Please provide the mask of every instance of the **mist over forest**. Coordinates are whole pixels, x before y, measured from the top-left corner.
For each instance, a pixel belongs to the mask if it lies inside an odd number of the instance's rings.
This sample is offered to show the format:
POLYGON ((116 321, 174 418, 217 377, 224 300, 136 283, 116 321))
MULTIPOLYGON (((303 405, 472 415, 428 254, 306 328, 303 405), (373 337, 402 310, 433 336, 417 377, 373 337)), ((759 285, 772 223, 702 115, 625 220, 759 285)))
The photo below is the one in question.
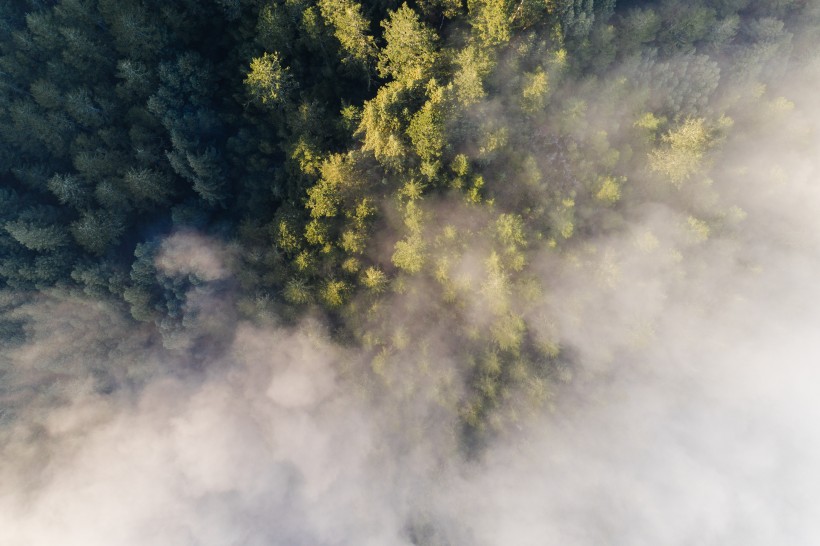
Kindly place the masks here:
POLYGON ((275 545, 279 546, 812 545, 820 544, 820 348, 820 11, 820 0, 4 0, 0 5, 0 545, 275 545))

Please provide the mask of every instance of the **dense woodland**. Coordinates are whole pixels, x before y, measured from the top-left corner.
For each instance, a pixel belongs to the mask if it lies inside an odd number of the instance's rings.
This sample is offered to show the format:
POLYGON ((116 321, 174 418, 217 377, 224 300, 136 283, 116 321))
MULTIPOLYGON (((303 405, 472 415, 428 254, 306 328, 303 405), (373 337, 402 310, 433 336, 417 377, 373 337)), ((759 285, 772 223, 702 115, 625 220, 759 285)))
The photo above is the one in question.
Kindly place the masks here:
MULTIPOLYGON (((597 251, 586 243, 620 229, 643 203, 666 203, 684 216, 691 238, 663 256, 685 268, 688 248, 714 233, 735 230, 745 215, 707 176, 741 112, 770 116, 794 106, 776 93, 777 83, 787 69, 817 60, 818 2, 810 0, 704 0, 655 2, 600 0, 417 0, 4 0, 0 5, 0 280, 5 309, 42 292, 107 300, 152 329, 170 350, 180 334, 198 326, 187 299, 198 290, 223 291, 237 317, 286 325, 320 315, 338 342, 367 356, 344 371, 371 397, 392 389, 409 398, 425 396, 456 418, 470 444, 548 402, 556 385, 573 377, 573 354, 533 322, 550 323, 549 313, 536 305, 551 289, 543 256, 580 267, 597 251), (161 270, 155 263, 162 240, 173 233, 198 233, 225 247, 232 276, 219 282, 161 270)), ((25 323, 3 321, 4 344, 25 336, 25 323)), ((649 233, 642 243, 650 250, 659 242, 649 233)))

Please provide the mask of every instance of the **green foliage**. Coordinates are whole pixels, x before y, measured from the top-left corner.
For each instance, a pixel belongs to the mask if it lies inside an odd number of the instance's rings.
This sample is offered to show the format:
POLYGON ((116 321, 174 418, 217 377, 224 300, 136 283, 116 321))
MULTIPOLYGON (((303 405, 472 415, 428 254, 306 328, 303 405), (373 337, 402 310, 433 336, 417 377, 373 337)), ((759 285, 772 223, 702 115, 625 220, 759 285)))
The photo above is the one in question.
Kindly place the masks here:
POLYGON ((312 293, 309 286, 302 280, 293 278, 286 283, 283 295, 288 302, 298 305, 303 305, 312 301, 312 293))
MULTIPOLYGON (((239 310, 252 318, 275 315, 291 322, 304 312, 325 313, 337 336, 372 351, 372 364, 350 372, 365 389, 405 389, 409 398, 425 392, 453 419, 459 419, 470 442, 502 430, 527 408, 548 402, 555 382, 568 375, 560 338, 533 326, 534 308, 551 290, 537 255, 582 266, 592 240, 605 240, 646 202, 680 206, 685 244, 701 244, 739 218, 708 181, 733 109, 780 115, 795 104, 767 95, 790 64, 816 57, 816 35, 800 25, 818 9, 810 3, 735 0, 645 3, 581 0, 424 0, 403 3, 344 0, 225 0, 167 3, 132 0, 6 2, 0 13, 0 286, 27 289, 57 286, 127 303, 135 320, 152 322, 171 344, 184 321, 187 294, 203 280, 164 272, 155 265, 162 239, 174 230, 198 230, 228 246, 235 259, 239 310), (458 380, 430 365, 424 347, 438 345, 431 325, 445 325, 458 380)), ((604 287, 618 276, 616 262, 596 273, 604 287)), ((650 234, 639 239, 641 251, 652 252, 661 243, 650 234)))
POLYGON ((161 173, 150 169, 141 169, 137 170, 132 168, 125 173, 124 180, 126 186, 132 195, 139 201, 145 202, 168 203, 168 198, 172 191, 171 181, 161 173))
POLYGON ((534 72, 525 74, 524 77, 525 82, 522 91, 522 105, 524 110, 532 113, 541 111, 545 105, 549 90, 548 75, 540 68, 534 72))
POLYGON ((123 222, 113 212, 98 209, 84 212, 80 219, 71 224, 71 233, 78 244, 91 253, 97 255, 104 254, 110 246, 116 243, 124 230, 123 222))
POLYGON ((363 181, 360 173, 358 173, 353 159, 339 154, 334 154, 322 163, 320 170, 321 177, 319 183, 308 190, 308 198, 307 207, 313 217, 334 217, 338 212, 338 206, 344 201, 349 199, 361 185, 363 181))
POLYGON ((441 156, 446 144, 446 137, 444 125, 445 119, 444 89, 436 85, 432 80, 428 90, 429 98, 422 108, 411 118, 407 131, 416 152, 422 160, 429 161, 437 159, 441 156))
POLYGON ((375 293, 383 292, 387 282, 387 278, 383 271, 375 267, 369 267, 364 273, 362 277, 362 284, 375 293))
POLYGON ((587 36, 590 32, 595 21, 594 0, 559 0, 556 11, 564 36, 571 39, 581 39, 587 36))
POLYGON ((81 208, 87 205, 91 199, 91 194, 88 185, 85 180, 77 176, 55 174, 48 182, 48 188, 57 198, 61 204, 70 206, 76 208, 81 208))
POLYGON ((673 130, 662 136, 663 146, 652 151, 649 156, 649 165, 652 170, 661 174, 673 184, 679 186, 701 168, 704 155, 709 145, 710 135, 704 119, 700 118, 694 119, 690 118, 673 130))
POLYGON ((296 83, 286 67, 282 67, 279 53, 266 53, 261 56, 252 60, 250 66, 250 70, 244 82, 252 99, 264 105, 277 106, 285 103, 289 93, 295 89, 296 83))
POLYGON ((471 23, 475 31, 475 35, 480 41, 488 46, 498 46, 510 41, 512 30, 511 25, 512 14, 515 4, 507 0, 468 0, 467 4, 471 17, 471 23))
POLYGON ((395 266, 409 273, 418 273, 424 265, 425 259, 425 244, 421 236, 417 234, 413 234, 395 243, 394 252, 391 259, 395 266))
POLYGON ((325 283, 320 293, 321 298, 326 305, 332 308, 340 307, 345 301, 346 294, 349 288, 347 284, 343 281, 337 280, 330 280, 325 283))
POLYGON ((65 234, 56 226, 42 225, 27 221, 23 219, 5 223, 4 229, 19 243, 28 249, 37 251, 52 250, 67 243, 65 234))
POLYGON ((601 201, 608 204, 615 204, 621 197, 621 183, 612 177, 605 177, 600 180, 599 188, 595 195, 596 198, 601 201))
POLYGON ((333 29, 334 35, 339 41, 342 49, 346 54, 342 61, 346 63, 355 63, 367 70, 377 55, 377 49, 374 38, 370 34, 370 24, 362 13, 362 5, 349 0, 320 0, 318 3, 322 16, 333 29))
POLYGON ((423 24, 416 12, 405 3, 396 10, 390 13, 389 18, 380 24, 384 29, 384 39, 386 44, 379 54, 377 67, 380 75, 385 78, 390 77, 398 81, 412 83, 428 77, 437 60, 436 44, 437 37, 433 30, 423 24))

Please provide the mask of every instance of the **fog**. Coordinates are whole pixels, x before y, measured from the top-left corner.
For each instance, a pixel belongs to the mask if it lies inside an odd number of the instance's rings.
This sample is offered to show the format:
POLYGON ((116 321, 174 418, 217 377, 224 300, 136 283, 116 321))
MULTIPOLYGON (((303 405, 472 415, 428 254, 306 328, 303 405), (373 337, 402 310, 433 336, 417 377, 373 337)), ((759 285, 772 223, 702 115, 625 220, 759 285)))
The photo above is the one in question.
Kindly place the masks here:
MULTIPOLYGON (((197 274, 202 281, 189 295, 185 312, 190 317, 175 343, 160 340, 149 328, 138 329, 115 308, 79 297, 40 293, 8 315, 26 325, 27 341, 4 350, 4 414, 0 438, 0 542, 5 545, 405 545, 667 544, 808 545, 820 542, 815 522, 820 509, 820 419, 817 333, 820 329, 820 186, 820 119, 812 71, 780 83, 772 100, 773 113, 738 120, 709 172, 715 188, 746 212, 737 229, 698 237, 682 205, 636 201, 623 227, 596 235, 568 254, 541 252, 530 258, 547 289, 527 314, 528 326, 576 356, 569 381, 556 385, 549 404, 469 457, 455 449, 453 424, 420 396, 414 405, 390 395, 369 398, 348 371, 366 358, 355 346, 336 343, 322 319, 308 317, 297 325, 245 323, 230 314, 230 251, 196 233, 176 234, 164 242, 156 264, 170 275, 197 274), (795 110, 776 110, 779 95, 795 103, 795 110), (686 269, 676 266, 686 248, 686 269)), ((449 366, 445 335, 432 348, 432 365, 449 366)), ((446 323, 429 329, 446 333, 446 323)))

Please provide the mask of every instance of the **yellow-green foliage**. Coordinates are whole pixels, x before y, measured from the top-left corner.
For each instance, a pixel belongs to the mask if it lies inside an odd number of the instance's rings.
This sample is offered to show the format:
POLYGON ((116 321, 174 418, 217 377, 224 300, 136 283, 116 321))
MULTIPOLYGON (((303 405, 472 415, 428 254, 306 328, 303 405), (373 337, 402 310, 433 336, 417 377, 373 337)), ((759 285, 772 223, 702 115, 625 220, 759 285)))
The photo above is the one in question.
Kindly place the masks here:
POLYGON ((404 207, 404 225, 411 234, 420 235, 422 230, 424 217, 422 209, 418 206, 414 200, 410 200, 404 207))
POLYGON ((509 214, 500 214, 496 221, 496 236, 501 244, 507 247, 520 247, 526 245, 526 238, 524 234, 524 228, 522 219, 519 215, 509 214))
POLYGON ((353 274, 357 273, 361 267, 361 263, 358 258, 352 257, 347 257, 342 263, 342 268, 345 272, 353 274))
POLYGON ((364 229, 366 224, 367 219, 374 215, 376 209, 371 198, 365 197, 359 200, 352 214, 348 211, 348 217, 352 220, 354 225, 359 229, 364 229))
POLYGON ((498 151, 507 145, 508 139, 508 129, 505 127, 494 127, 495 123, 491 122, 488 122, 485 127, 483 133, 484 133, 482 141, 479 148, 479 154, 482 155, 487 156, 498 151))
POLYGON ((456 63, 458 68, 453 77, 452 88, 456 99, 462 107, 467 107, 481 100, 485 95, 484 80, 491 70, 493 64, 486 51, 473 45, 468 45, 456 55, 456 63))
POLYGON ((395 266, 410 273, 416 273, 420 271, 424 265, 426 257, 425 250, 426 246, 422 237, 418 234, 413 234, 395 243, 394 252, 391 259, 395 266))
POLYGON ((361 186, 362 178, 356 171, 354 161, 351 157, 340 154, 334 154, 320 164, 321 179, 317 184, 308 190, 308 201, 307 206, 314 218, 335 216, 338 212, 338 207, 343 199, 347 198, 361 186))
POLYGON ((701 169, 704 155, 710 143, 710 134, 705 120, 701 118, 690 118, 675 129, 662 136, 663 146, 652 151, 649 156, 650 169, 661 174, 675 186, 679 186, 701 169))
POLYGON ((440 157, 446 141, 444 130, 444 88, 437 86, 433 79, 428 87, 429 99, 419 111, 411 118, 407 133, 411 140, 418 155, 424 160, 431 160, 440 157))
POLYGON ((524 75, 524 83, 522 91, 522 107, 526 112, 533 113, 541 110, 545 105, 549 90, 548 75, 543 69, 540 68, 532 73, 528 73, 524 75))
POLYGON ((517 352, 522 341, 525 330, 525 324, 522 318, 512 313, 508 313, 498 317, 493 323, 491 327, 491 334, 493 340, 501 350, 517 352))
POLYGON ((314 175, 318 174, 321 163, 321 155, 318 151, 315 146, 310 143, 302 135, 298 140, 292 150, 290 156, 296 162, 303 173, 310 175, 314 175))
POLYGON ((598 190, 595 195, 598 200, 608 204, 613 204, 620 200, 621 196, 620 182, 611 176, 603 177, 599 180, 598 190))
POLYGON ((343 50, 347 55, 342 62, 355 63, 366 67, 376 58, 377 50, 374 39, 369 33, 369 23, 362 13, 361 5, 350 0, 319 0, 319 6, 321 15, 329 24, 333 30, 334 35, 340 43, 343 50))
POLYGON ((387 283, 387 277, 384 272, 376 267, 371 266, 366 269, 362 275, 361 280, 362 284, 376 294, 383 292, 385 290, 387 283))
POLYGON ((453 159, 451 163, 451 169, 453 173, 457 176, 465 176, 468 172, 469 168, 468 157, 464 154, 457 154, 453 159))
POLYGON ((574 199, 567 198, 562 200, 556 207, 551 217, 554 229, 560 234, 562 238, 567 239, 571 238, 574 233, 575 227, 575 203, 574 199))
POLYGON ((306 225, 305 232, 305 238, 310 244, 320 246, 327 247, 330 243, 327 224, 317 218, 312 220, 306 225))
POLYGON ((306 272, 311 270, 315 265, 315 259, 312 253, 306 250, 304 250, 298 254, 294 260, 294 264, 299 272, 306 272))
POLYGON ((289 73, 288 69, 282 66, 280 57, 278 53, 265 53, 261 57, 255 58, 251 61, 250 70, 244 82, 252 98, 263 104, 281 104, 286 98, 287 93, 295 87, 295 83, 289 73))
POLYGON ((366 234, 359 230, 353 229, 348 229, 343 232, 341 236, 340 245, 342 249, 349 253, 360 253, 364 251, 366 240, 366 234))
POLYGON ((482 200, 482 190, 484 186, 484 179, 481 175, 474 177, 472 186, 467 190, 466 195, 466 201, 471 204, 479 204, 482 200))
POLYGON ((511 36, 511 14, 513 3, 509 0, 468 0, 467 5, 475 35, 479 40, 488 46, 498 46, 508 41, 511 36))
POLYGON ((791 112, 795 108, 795 104, 791 101, 784 97, 780 96, 775 99, 770 103, 769 107, 774 113, 779 114, 787 112, 791 112))
POLYGON ((287 252, 294 252, 300 248, 300 239, 292 223, 285 219, 281 219, 276 224, 276 240, 278 247, 287 252))
POLYGON ((527 243, 524 233, 523 219, 518 215, 506 214, 501 214, 496 221, 495 230, 496 238, 503 248, 505 265, 513 271, 522 271, 526 261, 521 249, 525 247, 527 243))
POLYGON ((407 112, 403 110, 402 105, 408 94, 408 89, 402 82, 391 82, 381 87, 374 98, 366 102, 362 114, 361 122, 357 130, 357 135, 363 135, 364 139, 362 149, 366 151, 372 151, 377 159, 385 166, 397 171, 402 170, 403 160, 405 156, 405 145, 402 138, 403 128, 406 122, 404 118, 407 112))
POLYGON ((492 252, 485 262, 485 279, 481 287, 481 292, 491 311, 496 314, 500 314, 506 312, 509 307, 509 297, 511 293, 509 277, 504 270, 500 256, 496 253, 492 252))
POLYGON ((691 216, 687 217, 687 226, 689 231, 697 241, 704 241, 708 239, 710 234, 710 229, 708 224, 704 221, 691 216))
POLYGON ((437 60, 436 45, 437 35, 421 21, 417 13, 405 3, 396 10, 390 13, 388 19, 381 22, 384 32, 383 36, 386 44, 379 54, 377 67, 381 77, 391 77, 395 80, 412 82, 423 79, 429 72, 437 60))
POLYGON ((414 201, 419 199, 422 197, 424 189, 424 185, 418 180, 414 178, 410 178, 399 191, 399 194, 410 201, 414 201))
POLYGON ((651 112, 647 112, 635 121, 634 126, 646 130, 649 135, 653 137, 665 121, 665 118, 659 118, 651 112))
POLYGON ((551 397, 551 393, 549 385, 543 378, 533 377, 527 384, 527 394, 530 399, 530 403, 537 407, 541 406, 545 402, 551 397))
POLYGON ((326 282, 322 288, 320 295, 324 303, 330 307, 339 307, 344 303, 346 294, 349 288, 349 286, 344 281, 336 280, 332 280, 327 282, 326 282))

